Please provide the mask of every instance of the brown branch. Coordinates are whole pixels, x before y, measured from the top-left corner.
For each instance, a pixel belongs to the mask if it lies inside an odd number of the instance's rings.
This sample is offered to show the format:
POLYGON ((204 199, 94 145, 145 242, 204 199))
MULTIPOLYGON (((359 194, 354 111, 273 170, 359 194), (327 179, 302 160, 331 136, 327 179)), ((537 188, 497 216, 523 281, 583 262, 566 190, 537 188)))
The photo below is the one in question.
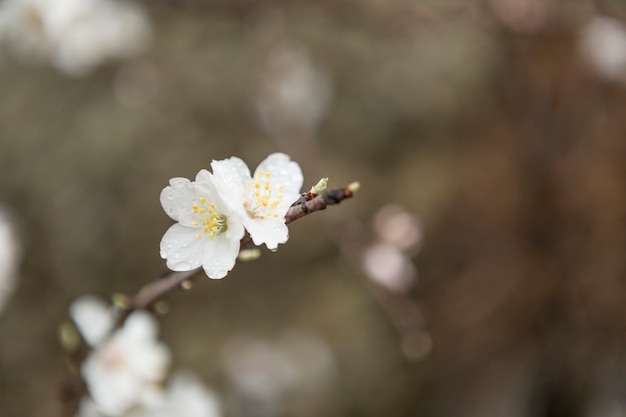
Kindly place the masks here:
MULTIPOLYGON (((127 306, 119 306, 116 316, 116 322, 118 326, 122 326, 126 319, 134 310, 150 308, 165 296, 176 289, 183 288, 201 277, 201 267, 188 271, 180 271, 170 272, 162 278, 143 287, 137 295, 131 299, 127 306)), ((323 191, 321 194, 303 193, 297 201, 290 207, 285 216, 285 223, 288 224, 300 218, 317 211, 324 210, 330 205, 338 204, 347 198, 351 198, 359 187, 359 183, 352 183, 343 188, 323 191)), ((242 239, 239 247, 243 248, 252 244, 252 240, 247 233, 242 239)))

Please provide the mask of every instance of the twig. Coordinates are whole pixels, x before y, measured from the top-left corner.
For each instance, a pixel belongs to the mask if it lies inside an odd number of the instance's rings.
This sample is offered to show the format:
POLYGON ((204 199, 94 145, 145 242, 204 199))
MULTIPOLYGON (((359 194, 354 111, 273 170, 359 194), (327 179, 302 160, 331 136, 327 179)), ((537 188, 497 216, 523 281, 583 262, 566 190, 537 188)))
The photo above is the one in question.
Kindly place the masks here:
MULTIPOLYGON (((182 288, 201 277, 201 267, 188 271, 170 272, 162 278, 143 287, 137 295, 131 299, 127 305, 119 308, 116 314, 116 322, 119 327, 135 309, 148 309, 165 296, 176 289, 182 288)), ((297 201, 290 207, 285 216, 285 223, 288 224, 298 219, 314 212, 326 209, 330 205, 340 204, 343 200, 352 197, 359 187, 359 183, 354 182, 343 188, 323 191, 321 194, 303 193, 297 201)), ((243 248, 253 243, 248 234, 241 239, 240 247, 243 248)))

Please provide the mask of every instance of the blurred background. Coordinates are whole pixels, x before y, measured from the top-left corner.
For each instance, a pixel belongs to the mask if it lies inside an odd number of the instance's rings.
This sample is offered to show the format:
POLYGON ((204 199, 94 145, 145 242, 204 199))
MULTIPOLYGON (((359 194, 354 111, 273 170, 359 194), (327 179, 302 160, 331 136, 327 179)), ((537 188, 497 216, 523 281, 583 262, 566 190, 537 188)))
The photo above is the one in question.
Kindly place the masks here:
POLYGON ((323 0, 312 2, 153 0, 87 14, 69 24, 34 0, 3 0, 0 11, 0 416, 72 416, 77 404, 63 389, 69 370, 57 334, 71 301, 86 293, 109 299, 113 293, 133 294, 160 275, 159 240, 172 222, 162 211, 158 195, 171 177, 192 177, 213 160, 237 155, 253 168, 271 152, 284 151, 303 166, 306 189, 327 175, 330 189, 361 181, 357 197, 291 224, 289 243, 251 263, 239 263, 223 281, 201 280, 190 290, 167 297, 168 313, 160 316, 161 338, 173 352, 173 366, 194 370, 219 397, 226 416, 445 416, 626 417, 626 3, 621 1, 557 0, 323 0))

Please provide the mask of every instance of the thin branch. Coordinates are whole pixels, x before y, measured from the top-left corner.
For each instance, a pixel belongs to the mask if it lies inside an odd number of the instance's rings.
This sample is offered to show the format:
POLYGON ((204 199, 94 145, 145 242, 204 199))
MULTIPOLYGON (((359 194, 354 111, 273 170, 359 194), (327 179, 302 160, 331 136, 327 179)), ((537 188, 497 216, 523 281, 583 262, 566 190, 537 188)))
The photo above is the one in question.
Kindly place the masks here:
MULTIPOLYGON (((119 308, 116 315, 116 322, 119 327, 135 309, 148 309, 165 296, 176 289, 184 288, 202 276, 200 267, 189 271, 170 272, 162 278, 143 287, 137 295, 131 299, 127 305, 119 308)), ((285 216, 285 223, 288 224, 300 218, 317 211, 324 210, 331 205, 339 204, 344 200, 352 197, 359 187, 359 183, 354 182, 343 188, 338 189, 326 190, 319 194, 303 193, 297 201, 290 207, 285 216)), ((243 248, 253 243, 250 237, 247 233, 242 239, 239 247, 243 248)))

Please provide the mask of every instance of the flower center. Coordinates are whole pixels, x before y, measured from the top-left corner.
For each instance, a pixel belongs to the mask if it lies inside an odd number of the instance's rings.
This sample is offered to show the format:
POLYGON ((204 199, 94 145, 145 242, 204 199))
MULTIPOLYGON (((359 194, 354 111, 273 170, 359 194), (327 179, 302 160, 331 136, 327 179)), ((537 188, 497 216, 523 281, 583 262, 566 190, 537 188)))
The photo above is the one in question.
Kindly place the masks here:
POLYGON ((197 227, 202 228, 202 233, 199 233, 194 237, 199 238, 203 235, 208 234, 209 238, 212 240, 218 235, 225 232, 227 229, 227 217, 217 211, 214 202, 207 205, 207 201, 205 197, 201 197, 199 200, 199 204, 194 204, 192 207, 192 213, 197 215, 196 220, 191 222, 192 225, 197 227))
POLYGON ((270 179, 272 173, 261 171, 255 174, 253 181, 246 181, 248 196, 245 206, 247 212, 250 217, 261 219, 269 218, 278 218, 280 214, 276 213, 277 206, 281 203, 283 196, 284 186, 272 187, 270 179))

